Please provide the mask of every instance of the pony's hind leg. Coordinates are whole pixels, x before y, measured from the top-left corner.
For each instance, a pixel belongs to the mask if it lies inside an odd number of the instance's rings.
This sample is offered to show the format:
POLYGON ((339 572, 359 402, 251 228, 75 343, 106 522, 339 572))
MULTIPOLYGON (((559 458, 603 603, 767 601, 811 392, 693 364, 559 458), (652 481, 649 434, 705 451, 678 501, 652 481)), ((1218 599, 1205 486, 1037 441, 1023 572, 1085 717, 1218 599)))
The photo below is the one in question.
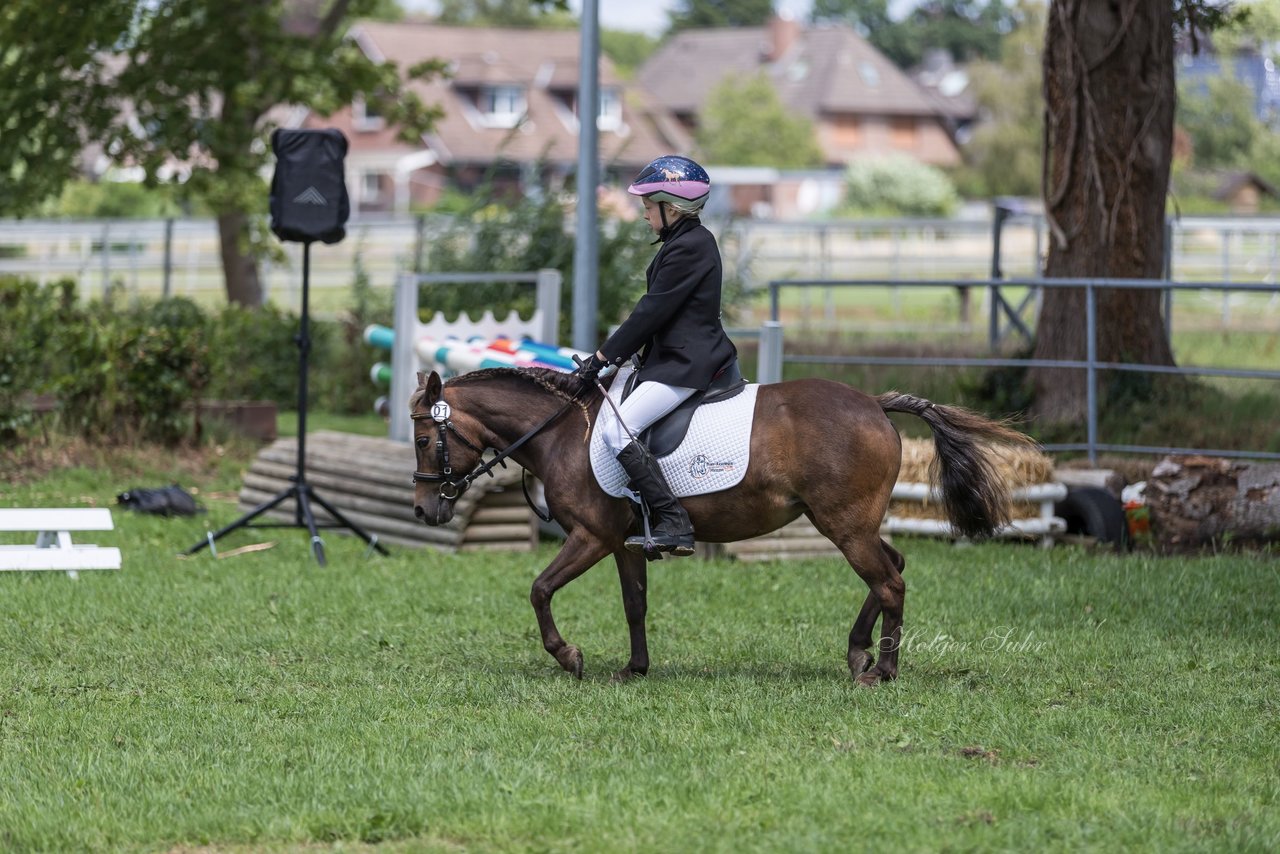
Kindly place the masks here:
POLYGON ((859 684, 871 686, 881 681, 895 679, 898 673, 898 650, 901 640, 905 586, 900 569, 903 564, 901 556, 880 538, 878 522, 882 515, 864 513, 855 515, 850 511, 821 514, 811 511, 807 514, 818 530, 838 547, 856 573, 868 586, 870 593, 859 614, 850 633, 848 661, 851 672, 859 684), (878 660, 873 665, 867 647, 871 647, 871 632, 877 616, 883 616, 878 660), (873 526, 867 522, 870 517, 876 520, 873 526))
MULTIPOLYGON (((870 651, 874 626, 882 613, 878 598, 872 592, 868 594, 849 634, 848 661, 850 670, 855 678, 870 669, 875 660, 870 651)), ((900 575, 905 569, 905 557, 882 539, 881 547, 900 575)))

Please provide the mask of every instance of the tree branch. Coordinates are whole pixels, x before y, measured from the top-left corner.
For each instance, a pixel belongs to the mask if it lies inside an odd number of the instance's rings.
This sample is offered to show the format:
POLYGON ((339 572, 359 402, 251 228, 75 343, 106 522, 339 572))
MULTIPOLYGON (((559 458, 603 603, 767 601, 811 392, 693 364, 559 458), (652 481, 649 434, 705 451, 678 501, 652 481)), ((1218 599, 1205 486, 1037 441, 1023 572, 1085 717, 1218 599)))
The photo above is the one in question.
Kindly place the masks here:
POLYGON ((346 18, 350 4, 350 0, 335 0, 320 23, 319 35, 325 38, 332 36, 338 27, 346 18))

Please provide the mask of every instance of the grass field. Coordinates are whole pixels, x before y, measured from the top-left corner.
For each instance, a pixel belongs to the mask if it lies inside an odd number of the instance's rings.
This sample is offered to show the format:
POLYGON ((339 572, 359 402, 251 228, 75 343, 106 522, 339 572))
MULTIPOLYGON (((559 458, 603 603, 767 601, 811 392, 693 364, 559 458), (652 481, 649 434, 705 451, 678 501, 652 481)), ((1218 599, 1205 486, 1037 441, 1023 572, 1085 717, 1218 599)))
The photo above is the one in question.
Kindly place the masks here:
POLYGON ((909 564, 902 679, 872 690, 855 688, 844 665, 846 634, 864 591, 840 562, 821 560, 762 565, 669 560, 652 567, 649 624, 653 666, 649 678, 616 686, 607 677, 627 659, 626 634, 614 570, 602 564, 555 600, 561 629, 586 655, 586 677, 574 682, 541 648, 527 596, 530 581, 553 553, 449 556, 397 548, 391 558, 367 558, 362 542, 330 535, 328 568, 316 567, 300 530, 236 533, 222 549, 270 539, 274 548, 227 558, 176 559, 175 553, 237 515, 233 497, 245 456, 233 447, 220 454, 102 453, 80 467, 71 453, 13 477, 2 502, 8 506, 108 504, 122 488, 181 480, 212 508, 206 518, 165 520, 114 513, 118 530, 95 537, 124 551, 119 573, 1 574, 0 850, 398 851, 856 851, 887 847, 910 851, 1028 850, 1273 851, 1280 847, 1280 656, 1275 652, 1280 565, 1274 553, 1167 560, 1005 544, 959 548, 935 540, 898 540, 909 564))

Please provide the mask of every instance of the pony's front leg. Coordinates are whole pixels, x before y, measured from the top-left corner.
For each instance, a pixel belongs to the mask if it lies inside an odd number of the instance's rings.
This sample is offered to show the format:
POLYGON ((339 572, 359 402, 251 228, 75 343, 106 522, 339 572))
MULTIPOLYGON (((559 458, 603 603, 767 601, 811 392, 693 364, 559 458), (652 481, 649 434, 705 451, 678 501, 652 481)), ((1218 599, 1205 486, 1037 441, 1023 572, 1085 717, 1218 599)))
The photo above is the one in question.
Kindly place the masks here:
POLYGON ((614 674, 613 681, 620 682, 646 674, 649 666, 645 624, 647 609, 647 561, 642 553, 635 553, 624 550, 614 551, 621 584, 623 603, 630 636, 630 659, 626 666, 614 674))
POLYGON ((579 576, 608 554, 609 549, 597 539, 578 528, 570 535, 554 559, 535 580, 531 588, 530 598, 539 626, 544 648, 555 658, 562 668, 581 679, 584 659, 578 647, 566 643, 556 627, 551 608, 551 600, 558 590, 579 576))

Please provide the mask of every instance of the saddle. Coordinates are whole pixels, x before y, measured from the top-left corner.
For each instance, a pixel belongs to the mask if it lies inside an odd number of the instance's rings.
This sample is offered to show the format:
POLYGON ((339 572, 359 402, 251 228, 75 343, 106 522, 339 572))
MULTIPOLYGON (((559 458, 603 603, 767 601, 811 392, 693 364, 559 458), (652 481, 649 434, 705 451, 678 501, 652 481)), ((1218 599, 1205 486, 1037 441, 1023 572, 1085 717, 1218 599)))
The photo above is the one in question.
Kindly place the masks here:
MULTIPOLYGON (((738 362, 734 360, 716 375, 707 389, 703 391, 697 391, 670 412, 641 433, 639 437, 655 458, 661 458, 673 452, 685 438, 695 411, 699 405, 727 400, 741 393, 747 386, 747 380, 742 376, 738 362)), ((629 376, 622 397, 623 401, 633 390, 639 375, 638 370, 629 376)))

